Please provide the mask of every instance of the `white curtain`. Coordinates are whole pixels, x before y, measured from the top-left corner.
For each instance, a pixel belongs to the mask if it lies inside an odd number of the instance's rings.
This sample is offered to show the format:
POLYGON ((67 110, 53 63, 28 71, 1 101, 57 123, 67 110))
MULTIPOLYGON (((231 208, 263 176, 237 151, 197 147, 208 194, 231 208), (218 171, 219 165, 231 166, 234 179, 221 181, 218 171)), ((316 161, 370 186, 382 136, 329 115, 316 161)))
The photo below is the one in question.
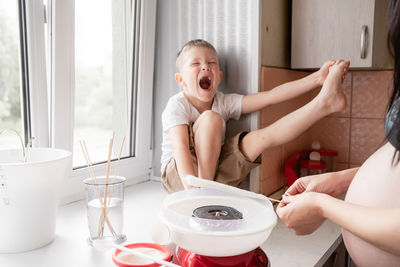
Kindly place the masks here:
MULTIPOLYGON (((168 98, 181 90, 174 79, 176 54, 185 43, 192 39, 204 39, 213 44, 218 53, 221 67, 224 77, 219 90, 226 93, 250 94, 258 91, 259 59, 259 20, 260 0, 158 0, 157 7, 155 69, 154 92, 154 122, 153 167, 155 176, 160 176, 160 162, 162 135, 161 114, 166 105, 168 98)), ((231 136, 242 130, 250 130, 258 127, 258 115, 244 116, 238 121, 229 121, 227 135, 231 136)))

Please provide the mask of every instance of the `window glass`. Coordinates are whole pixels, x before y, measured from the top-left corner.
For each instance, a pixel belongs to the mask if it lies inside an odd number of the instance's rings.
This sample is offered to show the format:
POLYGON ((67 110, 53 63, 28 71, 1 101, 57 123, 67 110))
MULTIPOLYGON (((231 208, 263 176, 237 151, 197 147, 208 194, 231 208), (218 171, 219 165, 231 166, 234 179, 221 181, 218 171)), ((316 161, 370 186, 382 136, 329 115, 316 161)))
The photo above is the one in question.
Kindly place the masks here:
POLYGON ((122 157, 132 156, 132 142, 133 138, 131 133, 132 117, 131 103, 132 95, 132 88, 129 75, 130 71, 130 57, 129 52, 131 48, 130 24, 131 18, 127 17, 126 0, 76 0, 75 5, 75 113, 73 159, 73 167, 87 166, 81 149, 80 140, 85 141, 92 163, 106 162, 108 155, 110 137, 115 133, 112 158, 116 159, 119 155, 122 147, 122 157), (121 141, 126 138, 123 147, 121 141))
MULTIPOLYGON (((19 56, 20 50, 19 27, 18 4, 17 0, 1 0, 0 3, 0 84, 0 130, 8 128, 23 133, 22 125, 21 106, 21 85, 20 78, 21 80, 20 69, 21 71, 19 56)), ((20 148, 20 141, 16 134, 11 131, 5 131, 0 137, 0 148, 20 148)))

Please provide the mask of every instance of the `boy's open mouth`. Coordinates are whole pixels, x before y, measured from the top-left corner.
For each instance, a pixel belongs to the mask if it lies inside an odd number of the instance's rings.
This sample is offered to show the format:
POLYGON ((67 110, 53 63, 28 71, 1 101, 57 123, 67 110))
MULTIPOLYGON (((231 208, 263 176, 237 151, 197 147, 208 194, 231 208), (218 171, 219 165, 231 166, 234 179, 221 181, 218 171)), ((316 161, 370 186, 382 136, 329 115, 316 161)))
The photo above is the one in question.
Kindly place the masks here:
POLYGON ((202 77, 199 82, 199 84, 201 88, 206 90, 210 88, 211 84, 211 79, 207 76, 203 77, 202 77))

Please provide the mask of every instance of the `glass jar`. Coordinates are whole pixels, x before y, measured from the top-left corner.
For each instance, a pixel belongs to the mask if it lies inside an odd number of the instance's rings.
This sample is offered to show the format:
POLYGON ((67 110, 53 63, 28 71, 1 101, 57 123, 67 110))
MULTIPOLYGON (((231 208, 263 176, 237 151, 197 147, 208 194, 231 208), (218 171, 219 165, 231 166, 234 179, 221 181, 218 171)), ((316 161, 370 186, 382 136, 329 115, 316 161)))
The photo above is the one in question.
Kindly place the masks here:
POLYGON ((319 152, 321 156, 321 160, 325 162, 326 162, 327 166, 326 168, 326 172, 332 172, 336 170, 336 158, 338 154, 338 152, 334 150, 323 149, 319 149, 317 150, 313 150, 319 152))
POLYGON ((319 174, 324 173, 326 172, 327 164, 327 163, 323 161, 309 160, 301 160, 300 163, 301 168, 300 169, 300 177, 319 174))

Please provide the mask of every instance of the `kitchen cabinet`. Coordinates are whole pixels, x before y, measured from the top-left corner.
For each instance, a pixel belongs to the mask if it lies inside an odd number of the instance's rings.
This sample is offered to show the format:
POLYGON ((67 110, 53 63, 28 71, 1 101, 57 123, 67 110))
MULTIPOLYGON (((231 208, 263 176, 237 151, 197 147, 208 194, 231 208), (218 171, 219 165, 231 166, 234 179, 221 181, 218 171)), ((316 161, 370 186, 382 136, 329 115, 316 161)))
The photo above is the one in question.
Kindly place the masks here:
POLYGON ((386 20, 388 4, 389 0, 331 0, 327 1, 315 0, 296 0, 292 2, 292 28, 291 51, 291 68, 296 69, 309 69, 318 68, 326 61, 330 59, 343 59, 350 60, 352 68, 387 69, 392 67, 392 62, 387 45, 387 33, 386 20))
POLYGON ((262 0, 261 3, 260 29, 261 47, 261 65, 266 66, 270 66, 284 68, 290 68, 290 20, 291 14, 290 10, 291 2, 290 0, 262 0))
POLYGON ((323 265, 322 267, 342 267, 346 266, 351 267, 347 265, 346 256, 347 252, 343 240, 338 246, 335 251, 331 254, 327 260, 323 265))

